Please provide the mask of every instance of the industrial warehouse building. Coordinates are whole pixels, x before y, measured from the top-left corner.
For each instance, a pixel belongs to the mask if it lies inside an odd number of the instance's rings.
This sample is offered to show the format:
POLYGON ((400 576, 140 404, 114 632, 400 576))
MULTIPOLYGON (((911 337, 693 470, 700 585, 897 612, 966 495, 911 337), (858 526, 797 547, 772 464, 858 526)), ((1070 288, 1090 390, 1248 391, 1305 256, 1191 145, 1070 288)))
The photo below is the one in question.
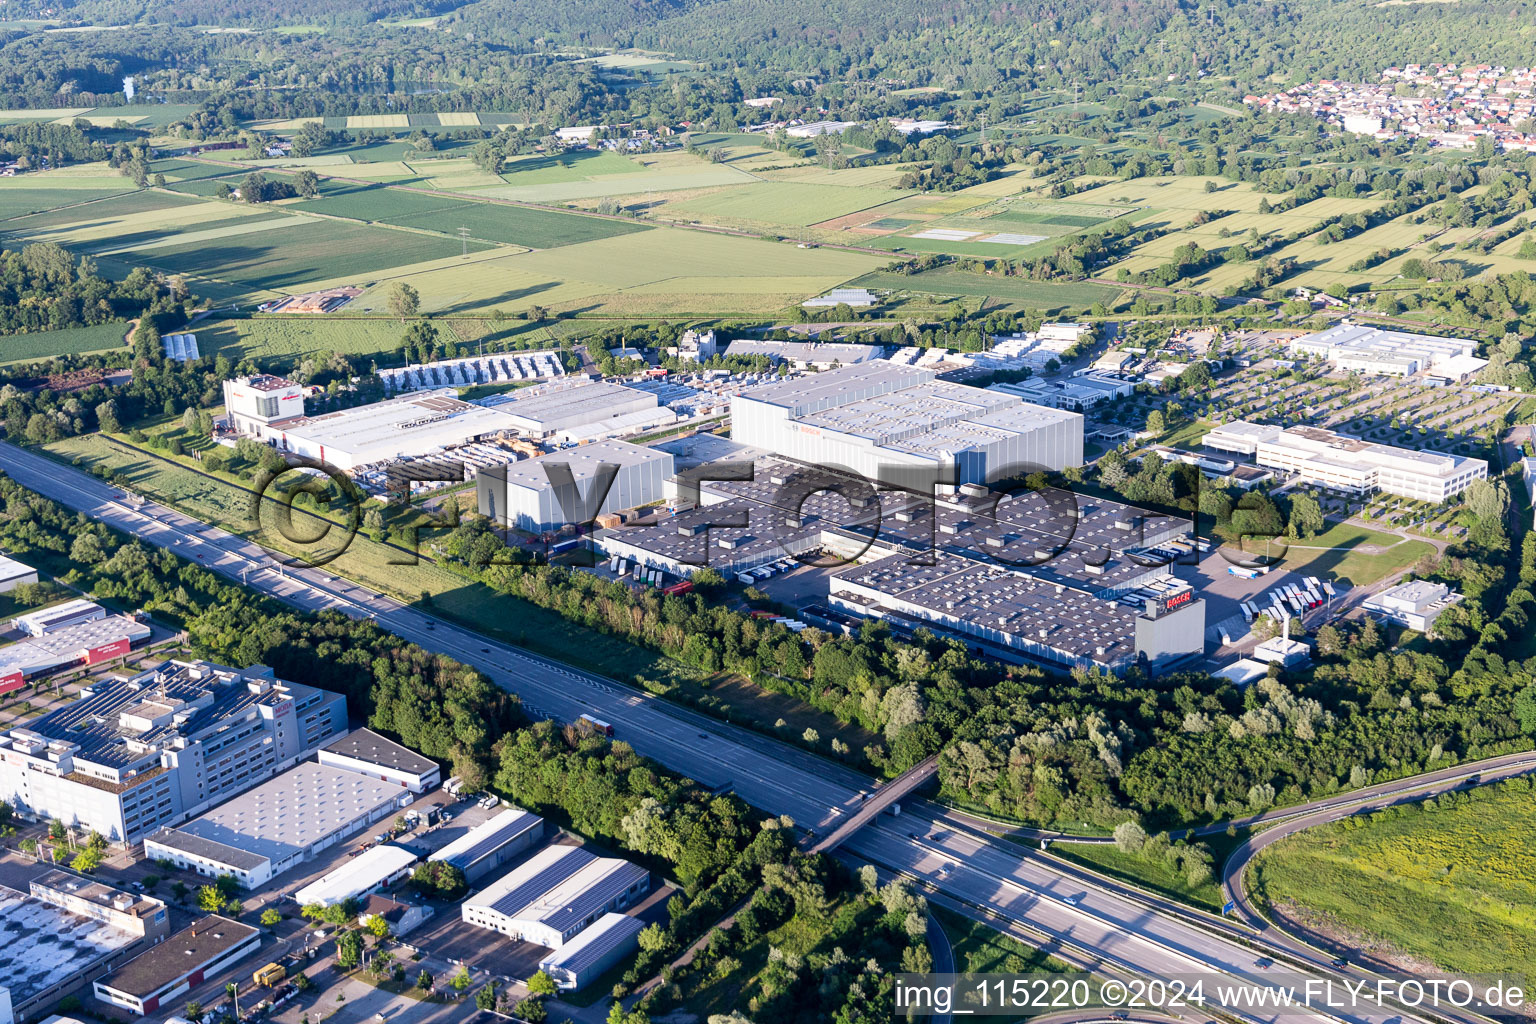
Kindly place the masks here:
POLYGON ((37 637, 56 630, 104 618, 108 614, 100 604, 84 599, 75 599, 11 619, 11 627, 30 636, 37 637))
POLYGON ((0 797, 26 816, 39 819, 58 818, 70 826, 94 830, 113 841, 131 841, 211 807, 293 765, 346 728, 346 709, 343 695, 277 679, 264 665, 242 670, 202 663, 171 660, 131 677, 90 681, 77 700, 0 735, 0 797))
POLYGON ((328 743, 317 752, 317 760, 320 764, 341 768, 399 785, 418 795, 436 787, 441 780, 440 767, 436 762, 367 728, 359 728, 328 743))
POLYGON ((79 665, 97 665, 125 655, 135 646, 149 639, 153 633, 150 626, 130 616, 114 615, 68 626, 20 641, 0 648, 0 694, 20 688, 26 681, 62 668, 79 665))
POLYGON ((125 963, 146 945, 161 941, 169 932, 168 911, 163 901, 110 887, 72 872, 55 869, 32 880, 29 895, 0 885, 0 1011, 9 1011, 17 1020, 36 1019, 43 1009, 85 987, 97 977, 125 963))
POLYGON ((481 400, 480 404, 506 415, 519 433, 534 439, 579 443, 635 434, 648 429, 673 423, 678 417, 672 410, 661 405, 656 394, 617 383, 582 378, 509 393, 481 400))
POLYGON ((378 374, 387 394, 432 388, 473 386, 480 384, 497 384, 562 376, 564 372, 559 353, 546 351, 506 353, 439 361, 426 364, 412 364, 399 368, 379 369, 378 374))
POLYGON ((760 356, 768 357, 775 366, 784 362, 797 369, 829 370, 837 367, 854 365, 882 358, 887 350, 883 346, 868 344, 825 342, 804 342, 769 340, 740 339, 730 342, 726 349, 726 356, 748 358, 760 356))
POLYGON ((539 843, 544 836, 544 821, 540 816, 519 808, 509 808, 477 826, 429 856, 429 861, 443 861, 459 869, 472 884, 506 864, 539 843))
POLYGON ((1424 634, 1430 634, 1438 617, 1463 599, 1463 595, 1450 590, 1446 585, 1426 580, 1415 580, 1398 585, 1371 596, 1362 604, 1366 611, 1424 634))
POLYGON ((275 446, 278 450, 322 461, 350 474, 365 466, 422 456, 517 429, 514 420, 498 410, 461 401, 453 388, 411 393, 364 406, 297 419, 257 424, 253 418, 236 416, 236 422, 256 424, 247 432, 275 446))
POLYGON ((21 562, 4 555, 0 555, 0 593, 6 593, 23 584, 36 584, 39 578, 37 570, 21 562))
POLYGON ((179 867, 209 876, 232 875, 244 888, 256 888, 321 851, 328 849, 412 802, 413 797, 399 785, 338 768, 307 761, 178 828, 162 830, 144 839, 145 856, 170 860, 179 867))
POLYGON ((567 846, 548 846, 461 904, 464 922, 498 932, 514 939, 556 949, 605 914, 626 907, 649 889, 649 873, 640 866, 616 858, 600 858, 582 848, 567 846))
POLYGON ((1294 339, 1288 348, 1292 355, 1325 359, 1340 371, 1404 377, 1419 375, 1449 382, 1460 382, 1470 379, 1489 362, 1476 356, 1477 342, 1389 330, 1345 322, 1326 330, 1294 339))
POLYGON ((638 936, 644 926, 640 919, 616 913, 607 913, 540 962, 539 968, 551 977, 561 990, 576 990, 598 977, 638 947, 638 936))
POLYGON ((372 847, 295 892, 292 897, 302 908, 312 905, 331 906, 374 892, 407 876, 418 859, 417 855, 405 847, 393 844, 383 844, 372 847))
POLYGON ((1191 550, 1191 520, 1158 515, 1115 501, 1050 490, 995 500, 986 487, 967 483, 952 495, 934 498, 893 490, 860 494, 856 483, 851 502, 833 489, 849 482, 828 471, 771 457, 758 457, 750 480, 702 482, 700 508, 682 511, 660 524, 596 531, 592 545, 633 571, 655 569, 685 577, 703 564, 729 575, 799 556, 836 557, 855 563, 830 575, 828 602, 840 612, 887 619, 900 630, 925 626, 1054 665, 1119 671, 1138 663, 1160 670, 1204 651, 1205 605, 1168 567, 1174 555, 1191 550))
POLYGON ((1345 493, 1362 494, 1378 491, 1432 503, 1441 503, 1487 476, 1487 461, 1470 457, 1408 449, 1366 441, 1329 430, 1307 426, 1285 428, 1237 420, 1210 431, 1202 441, 1206 447, 1254 457, 1256 464, 1291 474, 1304 482, 1345 493))
POLYGON ((99 999, 141 1016, 148 1015, 171 1005, 180 997, 213 976, 257 950, 261 942, 260 930, 225 917, 210 915, 137 956, 94 984, 94 994, 99 999))
POLYGON ((1027 404, 1016 396, 937 380, 932 370, 876 361, 747 389, 732 399, 732 439, 805 463, 842 470, 870 480, 891 481, 902 472, 921 471, 940 481, 950 476, 954 483, 983 482, 1040 469, 1059 470, 1082 465, 1083 417, 1077 413, 1027 404))
POLYGON ((568 449, 479 472, 476 485, 478 511, 500 525, 535 532, 553 530, 568 523, 588 524, 599 514, 660 502, 666 497, 666 487, 674 472, 674 457, 666 452, 611 439, 568 449))

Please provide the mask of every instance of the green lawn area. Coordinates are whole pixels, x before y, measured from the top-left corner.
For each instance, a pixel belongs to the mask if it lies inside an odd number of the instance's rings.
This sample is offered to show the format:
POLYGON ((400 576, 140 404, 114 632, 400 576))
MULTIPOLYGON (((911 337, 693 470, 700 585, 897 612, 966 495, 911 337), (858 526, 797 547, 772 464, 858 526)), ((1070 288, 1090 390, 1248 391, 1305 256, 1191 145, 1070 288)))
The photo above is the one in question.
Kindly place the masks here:
POLYGON ((1327 575, 1345 579, 1358 586, 1373 583, 1396 571, 1413 565, 1423 557, 1435 553, 1434 546, 1424 541, 1402 539, 1394 535, 1346 524, 1338 524, 1317 537, 1288 544, 1283 537, 1267 541, 1256 539, 1244 546, 1249 555, 1258 553, 1281 557, 1284 568, 1305 575, 1327 575))
POLYGON ((1165 859, 1124 852, 1113 844, 1054 843, 1048 851, 1053 855, 1208 911, 1219 912, 1224 902, 1218 879, 1220 867, 1227 856, 1248 834, 1248 830, 1240 830, 1234 838, 1220 833, 1199 838, 1195 841, 1210 850, 1213 856, 1213 877, 1200 885, 1190 886, 1186 875, 1165 859))
MULTIPOLYGON (((328 566, 332 572, 412 603, 428 595, 436 612, 456 619, 488 635, 570 664, 624 680, 726 719, 750 724, 770 733, 780 717, 788 723, 783 737, 795 741, 807 726, 818 730, 823 750, 837 737, 858 752, 879 737, 782 695, 764 691, 743 680, 722 674, 709 676, 688 665, 628 643, 622 639, 569 622, 555 612, 494 591, 426 560, 400 565, 409 555, 358 534, 328 566)), ((313 560, 319 552, 333 550, 332 543, 295 544, 276 526, 273 501, 266 502, 259 522, 253 519, 250 483, 225 473, 214 479, 198 471, 193 458, 155 457, 116 439, 91 434, 48 443, 43 450, 65 461, 77 461, 81 468, 107 467, 138 493, 275 549, 313 560)), ((324 524, 298 517, 287 533, 311 538, 324 534, 324 524)), ((172 437, 181 436, 180 426, 166 424, 151 430, 172 437)), ((330 518, 339 523, 347 519, 342 506, 330 518)), ((432 532, 422 532, 422 548, 431 544, 432 532)))
POLYGON ((1536 843, 1536 806, 1528 781, 1519 779, 1426 811, 1418 804, 1299 833, 1264 851, 1249 870, 1253 893, 1268 904, 1283 909, 1311 926, 1346 937, 1346 942, 1382 942, 1406 959, 1432 962, 1449 973, 1529 973, 1536 964, 1536 843))
POLYGON ((11 335, 0 338, 0 364, 37 360, 59 355, 102 351, 123 347, 127 328, 126 322, 116 321, 106 324, 53 331, 11 335))
POLYGON ((641 172, 643 168, 626 157, 610 151, 574 150, 554 155, 532 155, 512 158, 507 162, 501 176, 509 184, 515 186, 560 183, 585 180, 595 175, 620 175, 641 172))

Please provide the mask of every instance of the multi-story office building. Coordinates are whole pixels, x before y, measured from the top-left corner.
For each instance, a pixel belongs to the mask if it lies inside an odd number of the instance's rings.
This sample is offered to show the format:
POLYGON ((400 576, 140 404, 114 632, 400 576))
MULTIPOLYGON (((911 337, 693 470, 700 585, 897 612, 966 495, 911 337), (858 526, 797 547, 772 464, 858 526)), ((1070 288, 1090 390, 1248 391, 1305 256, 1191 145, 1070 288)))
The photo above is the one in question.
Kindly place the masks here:
POLYGON ((1357 494, 1379 491, 1437 504, 1461 492, 1475 481, 1488 477, 1486 460, 1435 452, 1417 451, 1367 441, 1324 429, 1306 426, 1286 428, 1239 421, 1214 429, 1202 441, 1209 448, 1253 456, 1258 465, 1286 472, 1306 482, 1331 490, 1357 494))
POLYGON ((26 817, 57 818, 72 826, 94 830, 113 841, 132 841, 156 829, 187 819, 286 769, 347 728, 345 699, 339 694, 276 679, 270 669, 261 666, 240 670, 199 662, 169 661, 132 677, 93 681, 68 705, 0 735, 0 796, 26 817))

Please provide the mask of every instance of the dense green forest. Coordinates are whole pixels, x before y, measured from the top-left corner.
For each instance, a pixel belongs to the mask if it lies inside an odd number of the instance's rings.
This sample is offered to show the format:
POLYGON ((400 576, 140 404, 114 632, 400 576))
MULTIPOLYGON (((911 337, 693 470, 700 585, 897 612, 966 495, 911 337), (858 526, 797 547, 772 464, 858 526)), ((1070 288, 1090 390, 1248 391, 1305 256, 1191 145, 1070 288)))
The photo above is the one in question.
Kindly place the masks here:
POLYGON ((0 92, 35 106, 63 98, 95 103, 122 102, 121 76, 138 75, 142 89, 181 103, 232 90, 252 95, 288 89, 263 101, 355 109, 430 109, 452 96, 460 108, 574 112, 606 101, 617 110, 630 102, 610 92, 635 93, 640 107, 673 105, 678 90, 714 105, 770 90, 839 104, 849 120, 905 86, 935 86, 952 92, 951 100, 1004 100, 1041 88, 1085 87, 1089 96, 1137 82, 1194 96, 1236 95, 1309 79, 1374 77, 1385 65, 1437 61, 1529 64, 1529 32, 1536 19, 1534 0, 1468 0, 1453 4, 1381 5, 1370 0, 1035 0, 950 0, 938 5, 919 0, 593 0, 576 5, 550 0, 487 0, 459 5, 447 0, 375 0, 356 6, 329 0, 293 0, 261 5, 222 5, 199 0, 84 0, 56 5, 33 0, 10 15, 59 16, 78 24, 131 26, 113 33, 71 33, 0 26, 0 92), (645 47, 696 63, 694 73, 658 83, 560 59, 560 47, 645 47), (207 34, 198 25, 304 28, 321 31, 207 34))

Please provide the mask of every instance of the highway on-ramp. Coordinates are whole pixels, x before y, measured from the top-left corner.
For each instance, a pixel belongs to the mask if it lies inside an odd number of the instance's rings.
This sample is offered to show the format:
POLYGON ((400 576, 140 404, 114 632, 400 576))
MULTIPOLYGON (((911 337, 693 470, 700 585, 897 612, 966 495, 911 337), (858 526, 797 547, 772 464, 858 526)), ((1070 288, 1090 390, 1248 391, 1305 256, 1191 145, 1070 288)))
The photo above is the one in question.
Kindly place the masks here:
MULTIPOLYGON (((283 558, 259 545, 152 502, 134 503, 105 482, 13 445, 0 442, 0 467, 25 487, 307 612, 330 610, 372 619, 399 637, 474 666, 498 685, 518 695, 533 713, 568 721, 586 712, 615 724, 619 738, 671 769, 712 785, 729 783, 744 800, 770 813, 785 814, 823 834, 857 809, 875 784, 855 771, 767 737, 711 719, 619 683, 530 654, 316 569, 284 567, 283 558)), ((1254 950, 1189 920, 1062 870, 1054 863, 947 816, 920 811, 883 816, 848 839, 844 850, 912 877, 954 899, 982 907, 1133 971, 1152 976, 1207 974, 1250 998, 1265 987, 1264 958, 1255 959, 1254 950)), ((1383 1008, 1344 1011, 1255 1009, 1226 1004, 1230 1015, 1257 1024, 1316 1019, 1358 1024, 1395 1024, 1416 1019, 1383 1008)), ((1309 976, 1327 976, 1327 968, 1316 968, 1309 976)))

